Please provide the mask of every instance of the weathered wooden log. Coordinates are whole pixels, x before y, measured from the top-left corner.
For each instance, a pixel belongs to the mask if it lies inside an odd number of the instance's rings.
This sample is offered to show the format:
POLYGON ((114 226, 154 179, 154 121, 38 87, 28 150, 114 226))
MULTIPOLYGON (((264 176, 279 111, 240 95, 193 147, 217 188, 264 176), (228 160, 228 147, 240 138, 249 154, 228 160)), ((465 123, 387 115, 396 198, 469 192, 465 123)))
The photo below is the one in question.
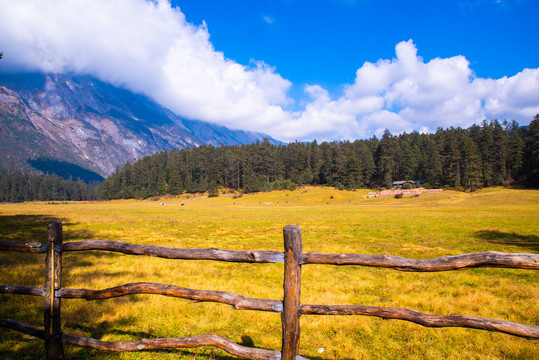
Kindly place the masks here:
MULTIPOLYGON (((90 338, 62 334, 60 338, 63 344, 94 348, 98 350, 123 351, 155 350, 160 349, 189 347, 212 346, 218 347, 231 354, 250 359, 261 359, 276 360, 280 359, 280 352, 264 349, 244 347, 232 341, 220 336, 210 334, 181 338, 168 338, 146 339, 128 342, 124 341, 110 342, 97 340, 90 338)), ((0 319, 0 326, 7 328, 32 336, 40 338, 45 338, 45 331, 10 319, 0 319)))
POLYGON ((263 263, 278 263, 284 261, 284 253, 276 251, 242 251, 222 250, 214 248, 202 249, 187 249, 173 248, 150 245, 138 245, 125 243, 117 241, 92 240, 88 241, 69 242, 62 245, 62 251, 101 250, 119 252, 132 255, 144 255, 172 259, 197 260, 214 260, 232 262, 263 263))
POLYGON ((432 259, 411 259, 390 255, 337 254, 305 253, 302 259, 302 264, 356 265, 367 266, 391 268, 404 271, 429 272, 455 270, 479 267, 498 267, 528 269, 539 270, 539 254, 515 253, 505 253, 490 251, 485 252, 465 254, 452 256, 440 257, 432 259))
POLYGON ((61 288, 62 261, 61 250, 61 246, 63 241, 62 222, 50 222, 48 225, 48 250, 46 254, 46 278, 44 288, 45 292, 44 307, 44 320, 45 338, 46 360, 59 360, 63 359, 64 353, 62 343, 60 339, 61 333, 61 299, 55 296, 55 291, 61 288))
POLYGON ((0 319, 0 326, 2 327, 11 329, 28 335, 43 339, 45 338, 45 331, 28 325, 14 320, 8 319, 0 319))
POLYGON ((37 287, 21 286, 4 285, 0 285, 0 294, 13 294, 22 295, 41 296, 45 296, 45 292, 44 288, 37 287))
POLYGON ((48 246, 46 243, 36 242, 27 242, 5 241, 0 241, 0 251, 12 251, 32 253, 43 253, 47 252, 48 246))
POLYGON ((454 314, 448 315, 429 315, 411 309, 357 305, 308 305, 304 304, 300 306, 300 314, 323 315, 360 315, 373 316, 388 319, 398 319, 413 322, 426 327, 462 327, 492 331, 500 332, 516 336, 532 339, 539 339, 539 326, 535 325, 526 325, 509 321, 454 314))
POLYGON ((178 348, 191 348, 205 346, 212 346, 217 347, 233 355, 249 359, 253 359, 276 360, 280 359, 280 352, 264 349, 244 347, 230 340, 220 336, 211 334, 207 334, 181 338, 168 338, 144 339, 137 341, 118 341, 112 342, 104 341, 83 337, 67 335, 63 334, 62 339, 64 344, 80 346, 93 348, 98 350, 119 351, 131 351, 152 350, 178 348))
POLYGON ((283 310, 281 314, 282 324, 282 360, 294 360, 299 351, 300 333, 299 308, 300 304, 301 282, 301 267, 300 262, 302 255, 302 242, 301 229, 297 226, 289 225, 283 228, 285 253, 284 276, 283 282, 284 286, 284 291, 283 310))
POLYGON ((259 299, 246 297, 228 292, 190 289, 176 286, 153 283, 140 282, 127 284, 111 288, 100 290, 76 289, 63 288, 56 292, 56 296, 62 298, 83 298, 87 300, 106 299, 134 294, 157 294, 194 300, 198 302, 215 302, 227 304, 232 306, 236 309, 247 310, 254 310, 276 312, 281 312, 283 306, 281 300, 259 299))

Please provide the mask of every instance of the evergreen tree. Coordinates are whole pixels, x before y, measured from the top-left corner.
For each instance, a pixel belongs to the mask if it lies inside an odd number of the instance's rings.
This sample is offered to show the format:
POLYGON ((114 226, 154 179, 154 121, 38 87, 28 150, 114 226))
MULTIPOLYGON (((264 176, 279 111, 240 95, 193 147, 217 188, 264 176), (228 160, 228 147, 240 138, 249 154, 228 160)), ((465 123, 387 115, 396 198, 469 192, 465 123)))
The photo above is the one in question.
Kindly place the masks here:
POLYGON ((523 178, 522 174, 524 157, 525 142, 524 139, 524 131, 514 119, 511 124, 506 128, 508 139, 508 146, 507 165, 509 176, 512 179, 523 178))
POLYGON ((398 168, 398 159, 400 158, 399 154, 400 150, 398 144, 398 140, 394 138, 388 129, 386 129, 378 145, 376 161, 377 165, 377 178, 379 183, 387 187, 391 186, 393 181, 399 179, 398 168))
MULTIPOLYGON (((504 181, 508 179, 507 161, 508 155, 508 141, 507 134, 505 130, 496 119, 492 122, 493 140, 493 170, 492 168, 493 176, 493 185, 501 185, 504 181)), ((503 124, 507 124, 505 120, 503 124)))
POLYGON ((459 182, 465 189, 476 188, 478 184, 479 176, 479 160, 477 147, 468 133, 464 131, 460 131, 460 137, 459 152, 460 156, 459 169, 459 174, 461 178, 459 182))
POLYGON ((356 153, 358 158, 360 162, 360 167, 362 174, 363 183, 362 186, 371 187, 375 183, 373 183, 375 171, 375 164, 373 155, 367 142, 363 141, 356 141, 356 153))
POLYGON ((399 137, 401 156, 402 161, 400 165, 399 177, 403 179, 409 180, 413 180, 418 178, 417 176, 421 159, 421 153, 418 145, 414 143, 412 136, 407 136, 405 133, 404 136, 399 137))
POLYGON ((537 114, 532 122, 528 125, 528 131, 526 135, 526 148, 524 156, 525 180, 525 185, 535 188, 539 188, 539 114, 537 114))
POLYGON ((426 136, 423 142, 422 151, 422 155, 419 168, 419 178, 426 181, 430 185, 436 187, 441 185, 443 172, 442 171, 442 159, 437 146, 432 136, 426 136))

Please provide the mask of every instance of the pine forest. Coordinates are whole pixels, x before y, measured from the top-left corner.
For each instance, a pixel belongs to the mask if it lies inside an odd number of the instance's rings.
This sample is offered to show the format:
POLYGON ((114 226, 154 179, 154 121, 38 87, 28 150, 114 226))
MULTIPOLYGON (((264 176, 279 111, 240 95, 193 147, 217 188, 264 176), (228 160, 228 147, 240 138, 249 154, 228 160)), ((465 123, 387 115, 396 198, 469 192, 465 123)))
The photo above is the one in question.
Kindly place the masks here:
POLYGON ((473 190, 483 187, 503 185, 538 186, 539 128, 539 114, 527 127, 520 127, 517 122, 484 121, 481 125, 474 125, 467 129, 456 128, 440 129, 433 134, 405 133, 394 137, 387 129, 380 139, 374 137, 368 140, 310 143, 293 142, 287 145, 274 145, 267 141, 241 146, 204 146, 158 153, 126 165, 104 181, 99 188, 99 199, 144 198, 157 195, 202 192, 208 191, 215 195, 219 187, 241 190, 246 193, 276 189, 292 188, 304 184, 325 185, 348 189, 390 187, 395 180, 424 180, 426 187, 450 187, 463 190, 473 190))

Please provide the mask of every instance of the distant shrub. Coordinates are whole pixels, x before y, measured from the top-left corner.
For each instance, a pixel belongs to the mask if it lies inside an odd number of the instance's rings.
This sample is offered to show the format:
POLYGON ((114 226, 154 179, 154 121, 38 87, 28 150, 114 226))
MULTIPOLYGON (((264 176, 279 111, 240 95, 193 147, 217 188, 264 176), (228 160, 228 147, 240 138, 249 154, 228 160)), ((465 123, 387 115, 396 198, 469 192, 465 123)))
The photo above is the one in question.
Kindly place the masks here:
POLYGON ((243 192, 241 192, 238 194, 233 195, 233 199, 235 199, 242 198, 243 196, 243 192))
POLYGON ((393 197, 397 199, 402 199, 403 198, 403 194, 401 193, 397 194, 393 197))
POLYGON ((218 197, 219 195, 219 191, 217 186, 215 182, 211 182, 208 189, 208 197, 218 197))
POLYGON ((251 171, 250 175, 245 175, 244 178, 244 183, 243 192, 248 193, 252 193, 256 192, 263 191, 266 185, 265 179, 262 175, 252 172, 251 171))
POLYGON ((277 190, 292 190, 290 191, 296 190, 297 186, 298 185, 289 179, 285 180, 277 180, 271 183, 264 186, 264 190, 266 191, 277 190))

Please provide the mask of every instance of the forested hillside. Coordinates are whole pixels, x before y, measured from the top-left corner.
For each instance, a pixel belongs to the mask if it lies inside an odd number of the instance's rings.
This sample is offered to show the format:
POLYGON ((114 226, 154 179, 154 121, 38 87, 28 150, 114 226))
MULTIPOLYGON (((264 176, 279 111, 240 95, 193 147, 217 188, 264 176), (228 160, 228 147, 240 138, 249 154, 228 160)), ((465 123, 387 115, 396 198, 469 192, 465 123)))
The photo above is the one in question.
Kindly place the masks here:
POLYGON ((214 147, 210 146, 164 152, 149 156, 119 169, 100 185, 99 198, 144 198, 155 195, 214 190, 219 186, 251 192, 274 188, 281 188, 304 184, 315 184, 335 186, 350 189, 366 187, 390 186, 394 180, 421 179, 430 187, 449 186, 466 189, 498 185, 518 184, 531 187, 538 187, 539 129, 539 114, 528 127, 520 127, 515 121, 511 123, 494 121, 474 125, 467 129, 456 128, 440 129, 434 134, 406 133, 394 137, 387 129, 381 139, 375 138, 351 142, 295 143, 276 146, 267 141, 250 145, 214 147))
POLYGON ((9 169, 11 170, 0 170, 0 202, 48 201, 54 200, 63 201, 71 200, 75 201, 82 200, 92 200, 97 198, 98 185, 87 185, 83 180, 74 181, 63 179, 55 175, 40 175, 24 174, 17 170, 9 169))

